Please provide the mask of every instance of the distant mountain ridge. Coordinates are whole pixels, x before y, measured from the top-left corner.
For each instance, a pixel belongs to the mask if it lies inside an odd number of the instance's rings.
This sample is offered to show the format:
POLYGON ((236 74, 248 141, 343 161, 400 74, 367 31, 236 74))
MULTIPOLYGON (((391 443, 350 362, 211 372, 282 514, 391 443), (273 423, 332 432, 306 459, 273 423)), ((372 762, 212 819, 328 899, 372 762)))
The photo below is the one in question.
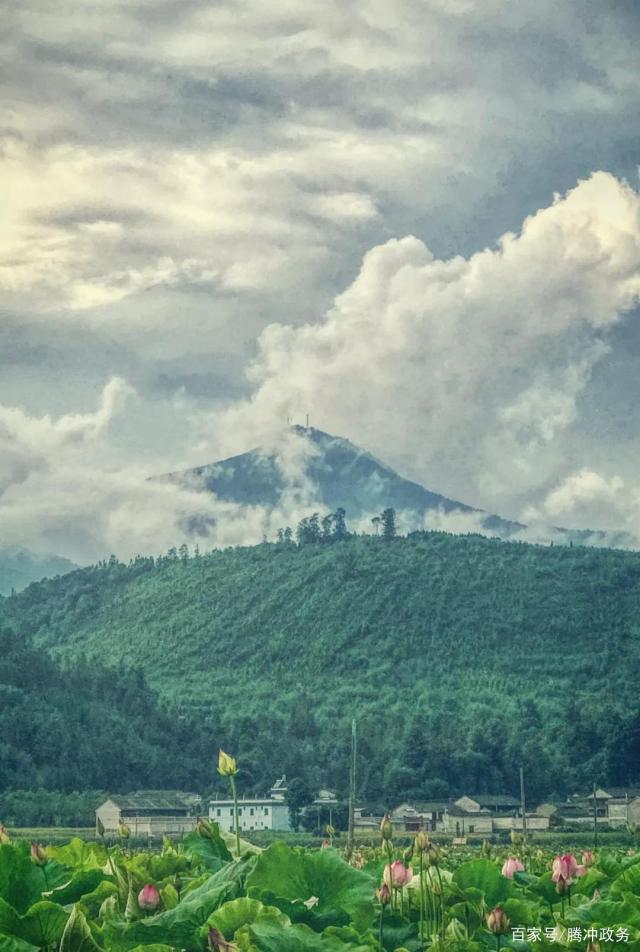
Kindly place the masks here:
POLYGON ((78 567, 74 562, 63 557, 49 554, 44 555, 36 554, 22 547, 0 548, 0 595, 9 595, 12 590, 20 591, 32 582, 41 580, 46 577, 54 577, 72 571, 78 567))
MULTIPOLYGON (((306 476, 316 489, 315 501, 331 510, 342 507, 353 520, 391 506, 399 512, 411 512, 420 518, 430 511, 455 512, 479 515, 484 528, 509 536, 523 528, 522 524, 483 511, 434 491, 403 477, 376 457, 342 437, 337 437, 312 427, 294 426, 294 430, 311 441, 318 453, 310 458, 306 468, 306 476)), ((275 508, 288 485, 273 455, 266 455, 257 447, 248 452, 210 464, 160 477, 181 484, 198 485, 202 490, 214 493, 224 501, 275 508)))
MULTIPOLYGON (((317 452, 308 462, 305 475, 315 489, 314 503, 333 511, 340 507, 345 509, 348 519, 356 520, 390 507, 403 514, 413 528, 448 528, 432 517, 436 513, 469 515, 476 518, 476 523, 468 528, 497 535, 504 539, 512 539, 528 528, 525 524, 490 513, 426 488, 420 484, 405 478, 373 455, 345 438, 332 435, 312 427, 293 426, 293 430, 310 440, 317 452)), ((224 501, 275 509, 288 485, 274 456, 255 448, 247 452, 213 463, 156 477, 212 493, 224 501)), ((598 530, 569 530, 554 526, 552 531, 558 542, 633 547, 635 542, 625 533, 608 534, 598 530)))

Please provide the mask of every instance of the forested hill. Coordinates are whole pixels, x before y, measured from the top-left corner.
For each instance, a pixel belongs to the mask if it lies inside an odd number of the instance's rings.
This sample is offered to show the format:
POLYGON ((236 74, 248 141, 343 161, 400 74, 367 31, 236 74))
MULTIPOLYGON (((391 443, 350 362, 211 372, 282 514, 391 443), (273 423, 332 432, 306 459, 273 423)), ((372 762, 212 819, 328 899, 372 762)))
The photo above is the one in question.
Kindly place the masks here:
POLYGON ((140 786, 205 789, 211 784, 205 756, 211 757, 210 742, 203 725, 191 723, 159 703, 139 671, 113 671, 80 660, 61 665, 17 634, 0 627, 0 792, 8 789, 73 791, 96 790, 126 791, 140 786))
POLYGON ((196 559, 176 556, 89 568, 37 584, 0 603, 0 620, 31 634, 39 645, 64 658, 91 657, 112 665, 141 666, 153 687, 212 725, 212 748, 221 742, 241 758, 244 788, 262 790, 281 772, 305 778, 313 786, 343 786, 347 775, 348 723, 356 715, 359 723, 359 793, 372 799, 438 795, 448 792, 516 791, 518 766, 524 764, 531 798, 583 788, 598 779, 616 782, 639 781, 640 554, 604 549, 541 547, 435 533, 419 533, 402 540, 367 537, 299 546, 285 543, 216 552, 196 559))

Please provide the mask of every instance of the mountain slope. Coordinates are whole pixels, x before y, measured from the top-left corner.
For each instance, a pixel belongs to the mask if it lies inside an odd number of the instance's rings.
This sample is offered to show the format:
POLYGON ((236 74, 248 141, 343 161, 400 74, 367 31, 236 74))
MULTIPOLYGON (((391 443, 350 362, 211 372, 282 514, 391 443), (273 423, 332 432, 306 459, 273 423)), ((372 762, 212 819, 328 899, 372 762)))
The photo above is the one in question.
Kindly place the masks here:
POLYGON ((0 595, 9 595, 13 589, 20 591, 32 582, 48 577, 65 574, 78 566, 66 558, 50 555, 38 555, 20 547, 9 548, 0 548, 0 595))
POLYGON ((9 788, 69 791, 87 789, 127 790, 140 785, 187 786, 205 782, 206 773, 203 768, 204 734, 197 725, 176 718, 146 686, 139 672, 109 671, 98 664, 75 661, 62 667, 46 654, 36 649, 21 633, 4 630, 0 626, 0 791, 9 788), (167 746, 173 750, 171 758, 166 757, 167 746))
POLYGON ((517 765, 524 763, 532 796, 576 789, 599 777, 611 783, 637 778, 640 751, 630 753, 638 713, 637 684, 640 673, 640 554, 610 550, 538 546, 438 533, 420 533, 390 541, 369 537, 305 546, 263 544, 181 561, 140 559, 129 567, 118 565, 91 568, 36 585, 0 604, 0 620, 33 634, 40 646, 69 659, 83 655, 113 664, 140 665, 153 686, 203 719, 213 718, 219 727, 211 742, 227 745, 243 759, 244 788, 263 789, 279 771, 306 776, 311 784, 343 786, 347 771, 348 720, 356 714, 360 722, 361 792, 369 796, 436 795, 439 790, 517 790, 517 765))
MULTIPOLYGON (((452 499, 405 478, 372 455, 347 440, 310 427, 293 426, 293 431, 310 442, 312 448, 303 475, 313 497, 307 508, 324 507, 331 512, 343 507, 350 519, 357 520, 377 514, 387 507, 394 508, 401 518, 402 524, 412 530, 426 528, 449 528, 441 517, 453 514, 469 517, 466 522, 457 523, 468 531, 485 531, 505 539, 517 537, 527 526, 452 499)), ((214 493, 223 501, 273 508, 282 502, 283 494, 289 487, 275 456, 255 449, 248 452, 211 464, 154 478, 164 480, 214 493)), ((606 532, 592 529, 572 530, 550 526, 544 532, 544 541, 572 542, 578 545, 603 545, 637 548, 637 540, 625 532, 606 532)))
MULTIPOLYGON (((310 427, 306 428, 295 426, 293 430, 311 442, 316 454, 309 458, 304 474, 314 488, 314 501, 332 511, 342 506, 353 520, 369 514, 375 514, 388 507, 414 515, 416 524, 422 525, 425 514, 432 510, 478 514, 479 523, 508 536, 524 526, 481 511, 428 489, 403 477, 370 454, 347 440, 310 427)), ((182 484, 195 485, 227 501, 270 508, 278 504, 287 484, 274 456, 255 450, 205 466, 160 477, 182 484)))

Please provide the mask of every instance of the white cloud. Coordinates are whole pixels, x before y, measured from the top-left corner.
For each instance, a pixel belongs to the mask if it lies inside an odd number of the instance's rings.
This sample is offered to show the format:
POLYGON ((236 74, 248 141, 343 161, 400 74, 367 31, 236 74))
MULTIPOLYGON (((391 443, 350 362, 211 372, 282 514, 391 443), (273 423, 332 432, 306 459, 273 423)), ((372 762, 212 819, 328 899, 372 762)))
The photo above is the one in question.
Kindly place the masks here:
POLYGON ((605 173, 598 173, 524 222, 521 233, 503 236, 497 249, 486 249, 467 259, 436 260, 423 243, 412 237, 389 242, 366 253, 359 275, 321 322, 297 328, 276 323, 262 333, 258 358, 250 372, 255 391, 251 400, 231 409, 223 422, 230 447, 236 434, 258 436, 270 422, 306 410, 326 430, 358 435, 361 444, 451 496, 458 487, 475 487, 477 503, 491 503, 497 495, 515 504, 519 494, 543 488, 563 464, 563 438, 576 419, 578 403, 595 366, 607 353, 606 334, 634 305, 640 294, 640 198, 631 188, 605 173))
MULTIPOLYGON (((633 175, 639 81, 633 21, 618 4, 585 19, 583 3, 546 0, 507 5, 496 0, 363 0, 306 5, 294 0, 246 0, 216 3, 151 0, 49 4, 26 0, 7 12, 1 44, 8 65, 0 111, 0 172, 4 186, 0 235, 0 401, 15 427, 44 437, 4 442, 0 480, 30 483, 46 498, 46 478, 59 505, 74 449, 41 419, 91 415, 94 381, 118 375, 136 383, 138 411, 118 420, 118 447, 110 424, 98 437, 84 437, 83 479, 90 483, 91 455, 108 454, 110 472, 129 472, 133 487, 141 474, 129 468, 145 449, 149 472, 170 469, 267 442, 290 413, 350 437, 434 489, 514 516, 583 465, 613 478, 601 461, 626 450, 609 435, 597 442, 583 407, 603 366, 638 372, 615 331, 637 291, 637 199, 618 181, 602 173, 526 221, 521 235, 506 235, 500 248, 473 253, 593 168, 633 175), (251 381, 257 394, 250 408, 236 407, 221 424, 213 411, 237 393, 238 370, 264 329, 251 381), (171 397, 183 387, 193 401, 188 420, 176 420, 171 397), (188 449, 185 431, 192 422, 197 439, 188 449), (326 320, 320 317, 343 286, 326 320)), ((617 404, 605 395, 601 409, 616 418, 617 404)), ((265 514, 252 514, 249 533, 253 539, 265 514)), ((293 479, 296 506, 309 489, 293 479)), ((98 464, 94 484, 109 493, 98 464)), ((193 499, 175 504, 191 512, 193 499)))

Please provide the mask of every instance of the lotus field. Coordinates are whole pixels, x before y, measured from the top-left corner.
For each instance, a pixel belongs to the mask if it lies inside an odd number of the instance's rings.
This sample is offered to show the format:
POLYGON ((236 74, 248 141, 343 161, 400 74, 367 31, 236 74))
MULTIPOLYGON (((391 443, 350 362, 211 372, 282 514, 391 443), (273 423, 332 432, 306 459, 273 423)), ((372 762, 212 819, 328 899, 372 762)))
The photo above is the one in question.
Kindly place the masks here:
POLYGON ((216 826, 200 820, 196 830, 177 842, 165 841, 160 851, 129 849, 125 830, 116 842, 71 840, 67 845, 46 847, 15 840, 3 827, 0 836, 0 951, 27 952, 36 949, 93 952, 100 950, 250 952, 370 952, 429 949, 468 952, 490 949, 640 949, 640 854, 617 850, 558 856, 517 839, 510 847, 440 848, 421 832, 404 852, 395 848, 389 825, 384 823, 379 844, 344 852, 327 840, 322 848, 307 849, 276 842, 264 850, 220 832, 216 826))

